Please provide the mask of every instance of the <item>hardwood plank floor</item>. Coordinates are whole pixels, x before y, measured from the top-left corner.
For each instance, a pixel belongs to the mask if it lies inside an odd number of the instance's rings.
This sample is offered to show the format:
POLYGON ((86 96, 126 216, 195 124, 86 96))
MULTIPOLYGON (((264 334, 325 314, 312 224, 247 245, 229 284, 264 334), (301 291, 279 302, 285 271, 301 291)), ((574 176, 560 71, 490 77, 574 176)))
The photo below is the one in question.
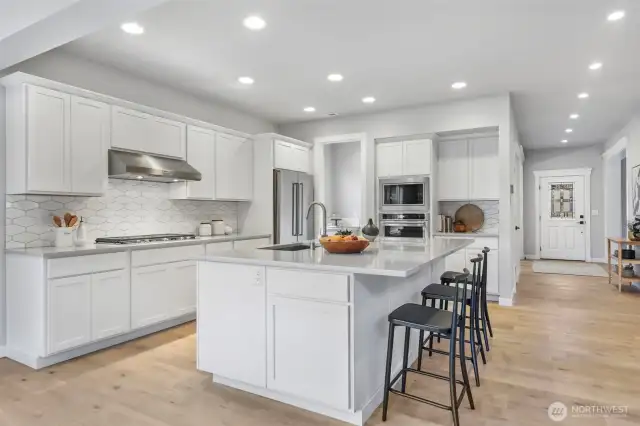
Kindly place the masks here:
MULTIPOLYGON (((495 335, 487 366, 481 366, 481 388, 472 387, 477 410, 471 411, 465 401, 461 408, 461 425, 551 425, 546 410, 551 402, 591 405, 607 404, 628 405, 628 416, 623 418, 569 418, 558 424, 575 425, 640 425, 640 295, 627 292, 621 294, 603 278, 532 274, 530 262, 523 262, 523 271, 514 307, 490 306, 495 335)), ((0 360, 0 426, 198 426, 339 425, 343 423, 282 404, 211 383, 210 376, 196 371, 194 324, 188 324, 40 371, 34 371, 6 359, 0 360)), ((387 426, 451 425, 451 418, 448 412, 392 395, 387 426)), ((423 377, 410 375, 408 389, 415 394, 448 401, 448 384, 423 377)), ((444 372, 447 360, 439 355, 422 363, 429 370, 444 372)), ((382 425, 379 409, 367 425, 382 425)))

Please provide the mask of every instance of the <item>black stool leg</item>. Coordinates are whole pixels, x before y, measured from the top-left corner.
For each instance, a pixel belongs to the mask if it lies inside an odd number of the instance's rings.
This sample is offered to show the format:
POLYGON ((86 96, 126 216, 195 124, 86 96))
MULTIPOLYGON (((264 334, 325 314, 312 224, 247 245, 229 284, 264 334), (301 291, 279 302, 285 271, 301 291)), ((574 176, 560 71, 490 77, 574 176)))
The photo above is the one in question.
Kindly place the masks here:
POLYGON ((484 313, 486 317, 486 320, 490 336, 492 338, 494 337, 493 334, 490 319, 488 311, 488 305, 485 297, 484 306, 484 313))
POLYGON ((481 314, 482 325, 483 325, 482 329, 484 337, 485 347, 487 352, 491 350, 490 349, 487 328, 488 330, 487 321, 487 311, 486 293, 483 293, 483 296, 481 314))
MULTIPOLYGON (((444 300, 440 299, 439 302, 439 308, 441 311, 444 307, 444 300)), ((437 337, 437 342, 439 343, 441 342, 441 338, 439 333, 437 337)))
POLYGON ((470 337, 469 339, 471 347, 471 355, 474 372, 476 384, 476 386, 480 387, 480 381, 479 376, 477 354, 476 345, 475 322, 474 318, 475 312, 475 308, 474 307, 475 303, 471 302, 470 322, 470 337))
POLYGON ((483 364, 487 365, 486 364, 486 358, 483 345, 482 340, 480 329, 480 315, 478 303, 476 300, 476 307, 475 312, 472 319, 475 323, 475 336, 469 336, 473 339, 477 339, 477 343, 479 347, 480 352, 483 364))
POLYGON ((403 370, 401 386, 401 391, 404 393, 406 390, 406 385, 407 371, 408 363, 409 347, 411 330, 409 327, 405 327, 404 351, 403 354, 403 370))
POLYGON ((449 360, 449 372, 450 394, 451 407, 454 426, 459 426, 459 420, 457 399, 456 380, 455 376, 456 362, 456 336, 454 332, 450 337, 449 360))
POLYGON ((392 362, 392 358, 394 337, 395 326, 391 323, 389 324, 388 345, 385 375, 385 383, 384 394, 383 407, 382 420, 386 422, 388 405, 390 383, 390 379, 392 362))
POLYGON ((460 332, 459 343, 460 352, 459 357, 461 370, 464 384, 471 410, 476 408, 475 407, 472 395, 471 390, 468 374, 466 358, 465 341, 465 326, 464 321, 460 328, 460 332))
MULTIPOLYGON (((433 341, 434 334, 433 330, 430 334, 429 339, 429 357, 433 356, 432 355, 433 341)), ((431 307, 434 308, 435 306, 435 299, 431 299, 431 307)))
MULTIPOLYGON (((419 371, 421 370, 422 360, 424 341, 424 330, 420 330, 419 333, 419 340, 418 357, 417 368, 419 371)), ((426 306, 426 296, 422 295, 422 306, 426 306)))

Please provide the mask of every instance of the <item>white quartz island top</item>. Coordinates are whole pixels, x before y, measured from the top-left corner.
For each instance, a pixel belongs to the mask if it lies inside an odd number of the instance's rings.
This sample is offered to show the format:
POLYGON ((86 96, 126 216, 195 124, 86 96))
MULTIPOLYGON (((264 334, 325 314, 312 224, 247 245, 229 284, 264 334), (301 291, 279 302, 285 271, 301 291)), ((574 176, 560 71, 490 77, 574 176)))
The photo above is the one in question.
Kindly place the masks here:
POLYGON ((357 254, 333 254, 326 252, 321 246, 313 250, 289 251, 284 251, 260 249, 225 251, 209 255, 196 260, 226 263, 284 267, 294 269, 319 270, 337 272, 396 277, 405 278, 414 275, 424 266, 449 255, 472 244, 474 239, 458 239, 432 238, 423 243, 374 242, 364 252, 357 254))
POLYGON ((229 241, 235 241, 266 238, 270 238, 271 234, 231 234, 218 236, 198 237, 192 240, 170 241, 165 241, 137 244, 117 245, 119 244, 92 244, 87 246, 73 247, 41 247, 21 249, 8 249, 5 253, 39 257, 47 259, 68 257, 97 254, 120 252, 131 250, 139 250, 206 244, 229 241))

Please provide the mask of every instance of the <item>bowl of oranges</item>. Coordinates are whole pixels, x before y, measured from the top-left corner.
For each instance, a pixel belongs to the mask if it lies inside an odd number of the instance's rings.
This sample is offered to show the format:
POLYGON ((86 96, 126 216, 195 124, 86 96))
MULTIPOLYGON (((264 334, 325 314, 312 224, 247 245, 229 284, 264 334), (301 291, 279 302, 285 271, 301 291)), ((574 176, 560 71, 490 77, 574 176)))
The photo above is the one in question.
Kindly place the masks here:
POLYGON ((369 246, 369 242, 366 238, 353 235, 351 231, 340 231, 335 235, 321 238, 320 243, 329 253, 342 254, 360 253, 369 246))

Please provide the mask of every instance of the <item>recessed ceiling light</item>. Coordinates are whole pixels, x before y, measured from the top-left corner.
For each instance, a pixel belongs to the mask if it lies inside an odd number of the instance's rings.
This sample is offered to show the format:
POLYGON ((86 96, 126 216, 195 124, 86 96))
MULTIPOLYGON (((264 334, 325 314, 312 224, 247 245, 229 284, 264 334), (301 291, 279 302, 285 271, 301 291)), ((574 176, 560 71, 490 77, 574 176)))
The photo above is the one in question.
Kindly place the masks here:
POLYGON ((251 85, 254 84, 254 79, 250 77, 246 76, 242 76, 244 77, 239 77, 238 80, 241 84, 247 85, 251 85))
POLYGON ((254 16, 249 16, 244 19, 243 23, 245 27, 254 31, 258 31, 264 29, 266 26, 266 21, 259 16, 258 16, 252 15, 254 16))
POLYGON ((561 143, 565 144, 568 143, 568 140, 566 139, 562 140, 561 139, 561 143))
POLYGON ((467 83, 465 82, 454 82, 451 87, 454 89, 462 89, 466 87, 467 85, 467 83))
POLYGON ((600 62, 595 62, 591 64, 590 63, 589 68, 591 70, 598 70, 602 68, 603 64, 600 62))
POLYGON ((309 106, 310 107, 306 107, 305 106, 304 111, 309 113, 314 112, 317 110, 313 107, 309 106))
POLYGON ((339 82, 343 80, 343 76, 340 74, 331 74, 326 78, 330 81, 335 82, 339 82))
POLYGON ((362 100, 363 103, 373 103, 377 100, 373 97, 364 97, 362 100))
POLYGON ((575 113, 570 115, 570 119, 574 119, 574 120, 579 118, 580 117, 579 114, 575 113))
POLYGON ((179 179, 173 179, 173 182, 179 182, 179 179))
POLYGON ((137 179, 141 180, 142 178, 143 180, 143 176, 137 176, 137 179))
POLYGON ((328 112, 328 116, 338 116, 339 114, 334 112, 330 112, 329 114, 328 112))
POLYGON ((585 92, 578 94, 578 98, 581 99, 585 99, 589 98, 589 94, 585 92))
POLYGON ((124 23, 121 25, 121 29, 125 32, 129 34, 135 35, 139 35, 144 33, 144 29, 141 25, 136 22, 127 22, 129 23, 124 23))
POLYGON ((617 21, 625 17, 625 11, 621 10, 617 11, 615 11, 609 14, 607 19, 610 21, 617 21))
POLYGON ((572 133, 573 131, 573 129, 569 128, 568 128, 564 131, 567 133, 572 133))

